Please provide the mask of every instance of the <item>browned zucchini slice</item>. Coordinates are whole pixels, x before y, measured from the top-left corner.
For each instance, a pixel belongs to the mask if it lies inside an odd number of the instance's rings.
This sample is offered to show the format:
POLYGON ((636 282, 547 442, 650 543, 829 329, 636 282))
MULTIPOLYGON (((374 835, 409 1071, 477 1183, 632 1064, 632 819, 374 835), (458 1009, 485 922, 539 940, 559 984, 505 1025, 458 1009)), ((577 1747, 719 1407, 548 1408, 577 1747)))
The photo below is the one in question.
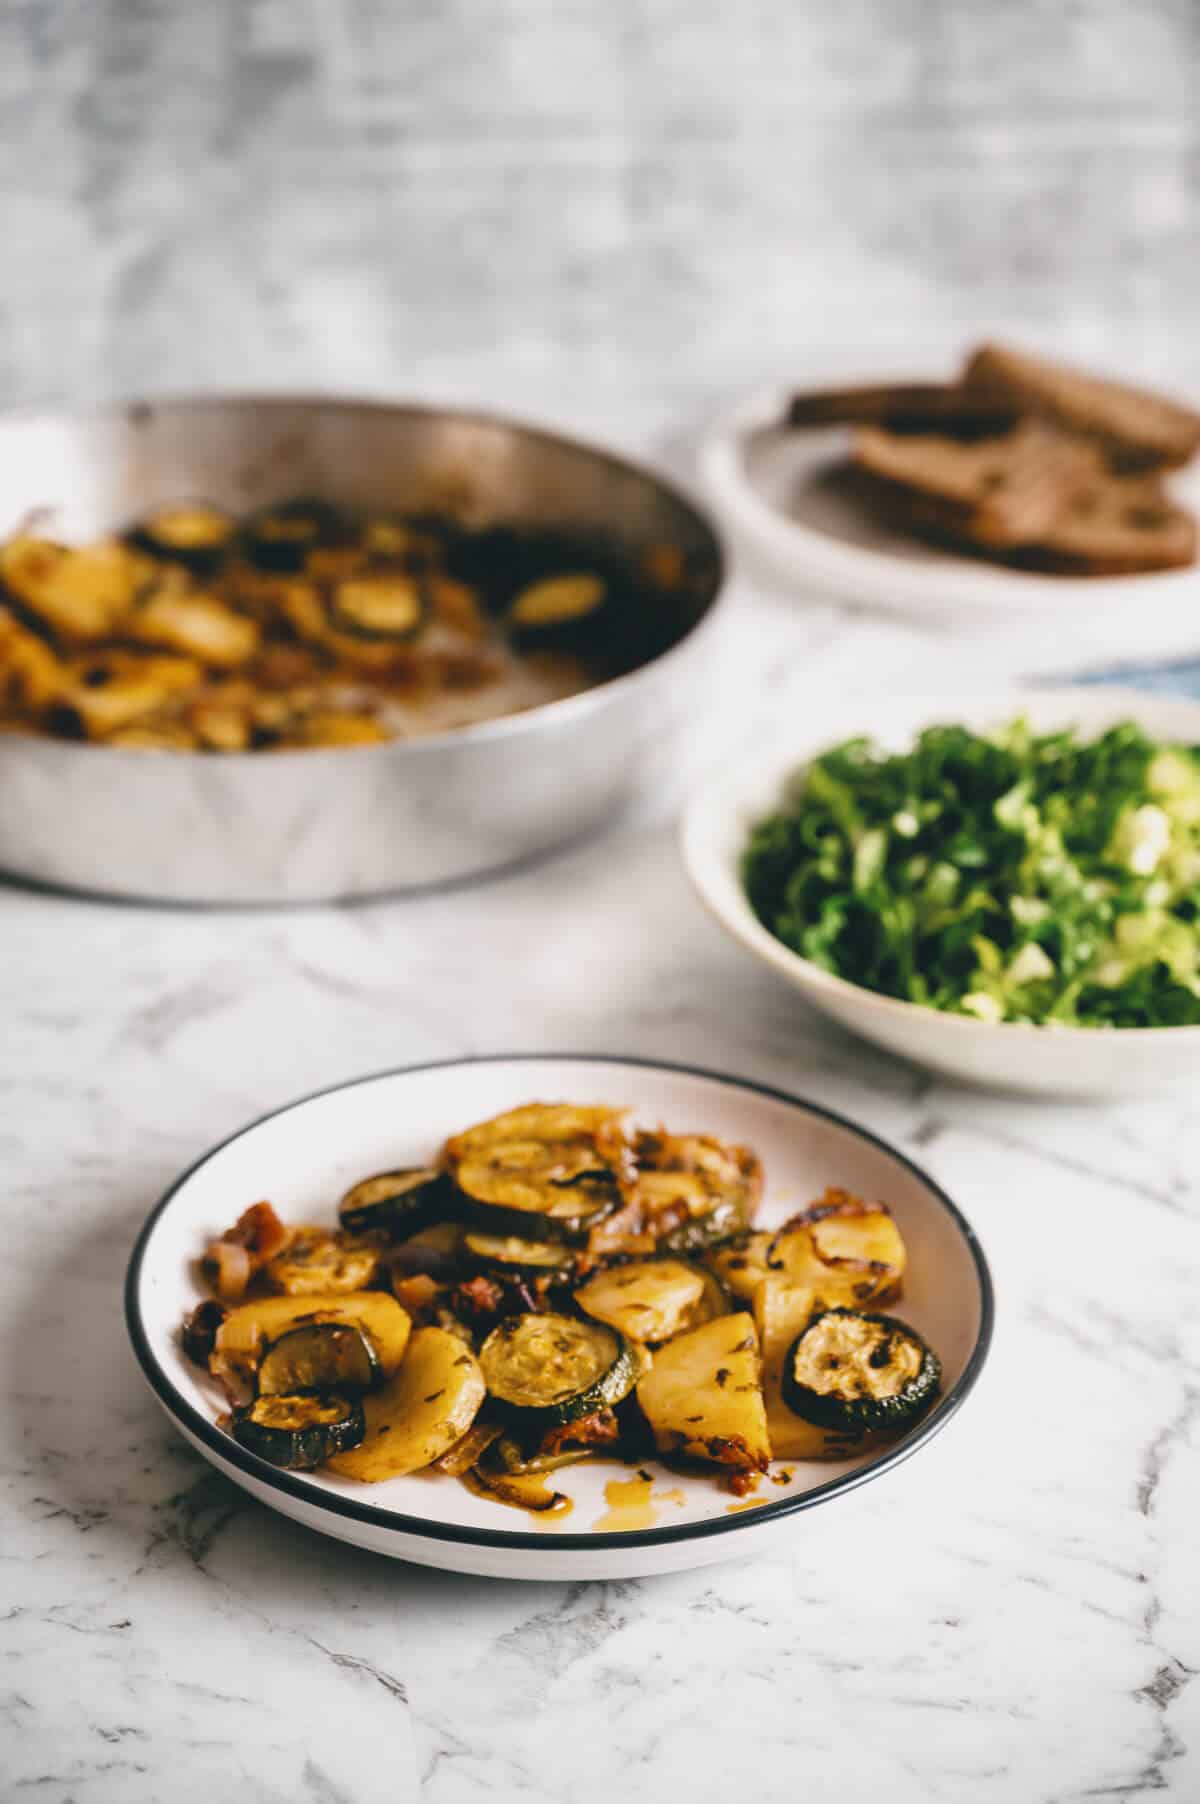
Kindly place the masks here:
POLYGON ((941 1381, 940 1361, 916 1331, 891 1316, 837 1308, 824 1311, 809 1323, 792 1343, 783 1370, 783 1398, 792 1412, 819 1426, 849 1432, 865 1430, 899 1431, 911 1424, 933 1402, 941 1381))
POLYGON ((256 1372, 265 1347, 292 1329, 322 1321, 352 1322, 362 1330, 377 1356, 385 1379, 391 1376, 399 1366, 408 1345, 411 1326, 410 1316, 394 1297, 380 1290, 318 1296, 272 1296, 255 1299, 232 1310, 217 1330, 211 1368, 217 1377, 255 1388, 256 1372))
POLYGON ((382 1230, 392 1235, 407 1237, 416 1230, 447 1217, 452 1211, 455 1201, 453 1189, 442 1172, 430 1167, 399 1169, 366 1177, 351 1187, 338 1204, 339 1220, 344 1228, 353 1233, 382 1230))
POLYGON ((371 559, 398 563, 412 571, 433 569, 442 561, 442 549, 438 535, 425 524, 397 515, 379 515, 368 518, 363 524, 360 536, 363 549, 371 559))
POLYGON ((246 555, 259 568, 282 573, 301 571, 310 552, 342 543, 348 535, 345 521, 338 509, 323 501, 309 498, 294 498, 263 510, 253 517, 246 527, 244 536, 246 555))
POLYGON ((321 1465, 332 1456, 358 1446, 365 1434, 365 1417, 361 1401, 342 1394, 264 1395, 232 1414, 232 1434, 239 1444, 278 1468, 305 1471, 321 1465))
POLYGON ((617 1206, 619 1196, 613 1164, 622 1146, 619 1112, 601 1107, 531 1104, 475 1126, 447 1142, 445 1153, 448 1168, 471 1214, 485 1232, 510 1233, 532 1240, 550 1235, 562 1239, 584 1238, 589 1228, 617 1206))
POLYGON ((144 518, 128 535, 133 543, 156 557, 178 563, 197 573, 209 573, 233 543, 238 528, 231 516, 209 503, 195 501, 165 505, 144 518))
POLYGON ((380 1360, 357 1324, 325 1322, 298 1326, 269 1345, 257 1371, 259 1396, 285 1395, 309 1391, 360 1391, 373 1388, 380 1380, 380 1360))
POLYGON ((633 1388, 640 1364, 622 1336, 604 1324, 551 1313, 529 1313, 506 1318, 486 1339, 480 1353, 480 1363, 489 1394, 504 1417, 525 1432, 558 1426, 620 1402, 633 1388))
POLYGON ((331 585, 328 602, 330 619, 335 628, 365 639, 399 641, 411 638, 418 633, 426 618, 427 600, 421 582, 407 569, 393 564, 374 566, 331 585))
POLYGON ((576 1255, 562 1242, 532 1241, 516 1236, 500 1236, 469 1230, 463 1235, 463 1247, 470 1256, 485 1268, 498 1267, 505 1273, 524 1273, 566 1276, 574 1269, 576 1255))
POLYGON ((294 1230, 285 1248, 265 1266, 264 1275, 269 1287, 291 1297, 359 1291, 370 1285, 376 1277, 380 1262, 380 1250, 374 1243, 357 1241, 346 1235, 335 1236, 320 1228, 301 1227, 294 1230))

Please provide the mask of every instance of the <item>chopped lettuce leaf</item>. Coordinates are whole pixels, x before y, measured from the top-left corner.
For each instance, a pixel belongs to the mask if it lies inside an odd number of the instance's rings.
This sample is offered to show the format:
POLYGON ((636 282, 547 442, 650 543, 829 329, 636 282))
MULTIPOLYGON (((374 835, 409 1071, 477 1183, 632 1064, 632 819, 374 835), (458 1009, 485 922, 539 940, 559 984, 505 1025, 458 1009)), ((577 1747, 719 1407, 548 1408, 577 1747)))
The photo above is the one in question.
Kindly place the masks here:
POLYGON ((1072 729, 1039 735, 1020 719, 987 736, 953 724, 926 729, 907 754, 889 754, 862 737, 842 743, 815 760, 785 807, 755 827, 743 857, 743 881, 756 914, 777 938, 823 968, 880 993, 985 1020, 1104 1026, 1200 1025, 1200 750, 1153 742, 1134 723, 1123 723, 1088 741, 1072 729))

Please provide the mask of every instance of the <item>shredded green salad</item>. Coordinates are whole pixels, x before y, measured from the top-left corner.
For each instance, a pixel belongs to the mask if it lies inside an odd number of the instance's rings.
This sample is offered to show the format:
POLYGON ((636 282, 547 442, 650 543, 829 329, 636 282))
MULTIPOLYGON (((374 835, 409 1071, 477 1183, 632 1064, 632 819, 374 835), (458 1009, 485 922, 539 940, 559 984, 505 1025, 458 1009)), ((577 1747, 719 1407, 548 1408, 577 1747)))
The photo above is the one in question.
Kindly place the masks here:
POLYGON ((1020 719, 987 736, 956 724, 931 727, 903 754, 889 754, 864 737, 849 739, 815 759, 788 804, 755 827, 742 858, 744 888, 759 919, 782 943, 829 972, 884 995, 987 1021, 1106 1027, 1158 1027, 1200 1024, 1200 747, 1157 743, 1129 722, 1086 742, 1075 729, 1038 735, 1020 719))

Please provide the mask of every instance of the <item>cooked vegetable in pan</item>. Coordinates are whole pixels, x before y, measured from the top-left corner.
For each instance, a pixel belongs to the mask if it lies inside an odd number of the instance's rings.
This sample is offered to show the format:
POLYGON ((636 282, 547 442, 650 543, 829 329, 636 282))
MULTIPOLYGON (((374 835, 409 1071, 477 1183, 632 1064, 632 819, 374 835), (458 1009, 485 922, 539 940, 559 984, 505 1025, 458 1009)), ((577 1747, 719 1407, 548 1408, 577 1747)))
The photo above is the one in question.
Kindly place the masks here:
POLYGON ((607 546, 535 529, 470 531, 448 518, 350 515, 320 499, 297 498, 272 504, 242 521, 206 500, 188 499, 159 507, 116 537, 72 547, 21 530, 0 544, 0 729, 43 733, 136 749, 220 752, 357 745, 438 732, 524 710, 580 691, 649 659, 671 640, 671 599, 689 578, 685 561, 674 546, 657 547, 634 569, 607 546))
MULTIPOLYGON (((907 1430, 936 1399, 942 1374, 937 1357, 910 1325, 872 1309, 900 1298, 906 1265, 905 1243, 887 1207, 834 1188, 773 1231, 754 1228, 764 1175, 753 1151, 706 1135, 631 1127, 620 1109, 539 1101, 453 1134, 426 1167, 397 1167, 358 1180, 339 1201, 337 1228, 283 1224, 268 1202, 255 1203, 206 1248, 199 1268, 218 1293, 193 1308, 180 1330, 184 1353, 214 1378, 231 1406, 230 1431, 242 1446, 279 1467, 328 1470, 368 1485, 432 1468, 497 1501, 545 1512, 556 1505, 541 1476, 582 1459, 659 1457, 711 1470, 736 1494, 752 1491, 773 1460, 840 1458, 907 1430)), ((309 531, 334 554, 321 521, 306 512, 280 526, 309 531)))

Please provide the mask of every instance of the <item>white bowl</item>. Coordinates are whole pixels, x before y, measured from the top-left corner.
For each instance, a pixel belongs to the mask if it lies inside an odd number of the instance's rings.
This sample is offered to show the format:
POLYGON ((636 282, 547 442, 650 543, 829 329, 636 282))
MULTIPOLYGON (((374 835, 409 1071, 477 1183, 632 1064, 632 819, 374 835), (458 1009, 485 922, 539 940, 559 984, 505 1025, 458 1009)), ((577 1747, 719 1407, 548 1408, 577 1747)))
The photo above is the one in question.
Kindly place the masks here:
POLYGON ((697 793, 685 814, 682 835, 683 856, 695 889, 716 918, 742 945, 804 994, 813 1005, 855 1033, 917 1063, 957 1079, 1032 1094, 1090 1097, 1147 1092, 1200 1077, 1200 1028, 1100 1029, 983 1022, 883 996, 820 969, 776 939, 755 916, 740 881, 740 859, 752 827, 781 803, 788 785, 813 757, 841 739, 866 731, 893 750, 905 749, 924 726, 952 722, 985 729, 1024 714, 1038 731, 1075 725, 1090 735, 1130 718, 1156 737, 1200 744, 1200 704, 1110 687, 1097 687, 885 700, 848 718, 835 699, 809 716, 803 730, 736 765, 697 793))
POLYGON ((968 1394, 987 1355, 993 1312, 990 1276, 975 1235, 945 1193, 915 1165, 867 1131, 818 1107, 769 1088, 686 1068, 633 1060, 547 1055, 458 1061, 383 1074, 309 1097, 260 1120, 208 1154, 179 1179, 149 1218, 131 1256, 126 1288, 127 1325, 143 1372, 169 1417, 204 1458, 263 1503, 325 1534, 403 1560, 481 1575, 537 1579, 612 1579, 680 1570, 753 1553, 803 1531, 803 1510, 838 1498, 914 1453, 945 1425, 968 1394), (367 1487, 321 1473, 281 1472, 241 1448, 215 1423, 224 1401, 178 1346, 178 1323, 199 1298, 193 1270, 197 1252, 248 1201, 269 1196, 287 1221, 332 1221, 336 1198, 362 1172, 427 1162, 450 1131, 539 1097, 629 1105, 643 1122, 717 1134, 755 1147, 767 1170, 762 1222, 779 1223, 832 1183, 890 1204, 910 1255, 900 1314, 923 1334, 941 1357, 945 1381, 941 1398, 914 1430, 883 1452, 834 1463, 786 1462, 753 1503, 737 1503, 708 1476, 683 1476, 649 1461, 654 1482, 640 1515, 623 1513, 611 1488, 636 1476, 620 1464, 604 1460, 555 1473, 555 1487, 571 1497, 570 1533, 471 1492, 449 1477, 418 1474, 367 1487))

